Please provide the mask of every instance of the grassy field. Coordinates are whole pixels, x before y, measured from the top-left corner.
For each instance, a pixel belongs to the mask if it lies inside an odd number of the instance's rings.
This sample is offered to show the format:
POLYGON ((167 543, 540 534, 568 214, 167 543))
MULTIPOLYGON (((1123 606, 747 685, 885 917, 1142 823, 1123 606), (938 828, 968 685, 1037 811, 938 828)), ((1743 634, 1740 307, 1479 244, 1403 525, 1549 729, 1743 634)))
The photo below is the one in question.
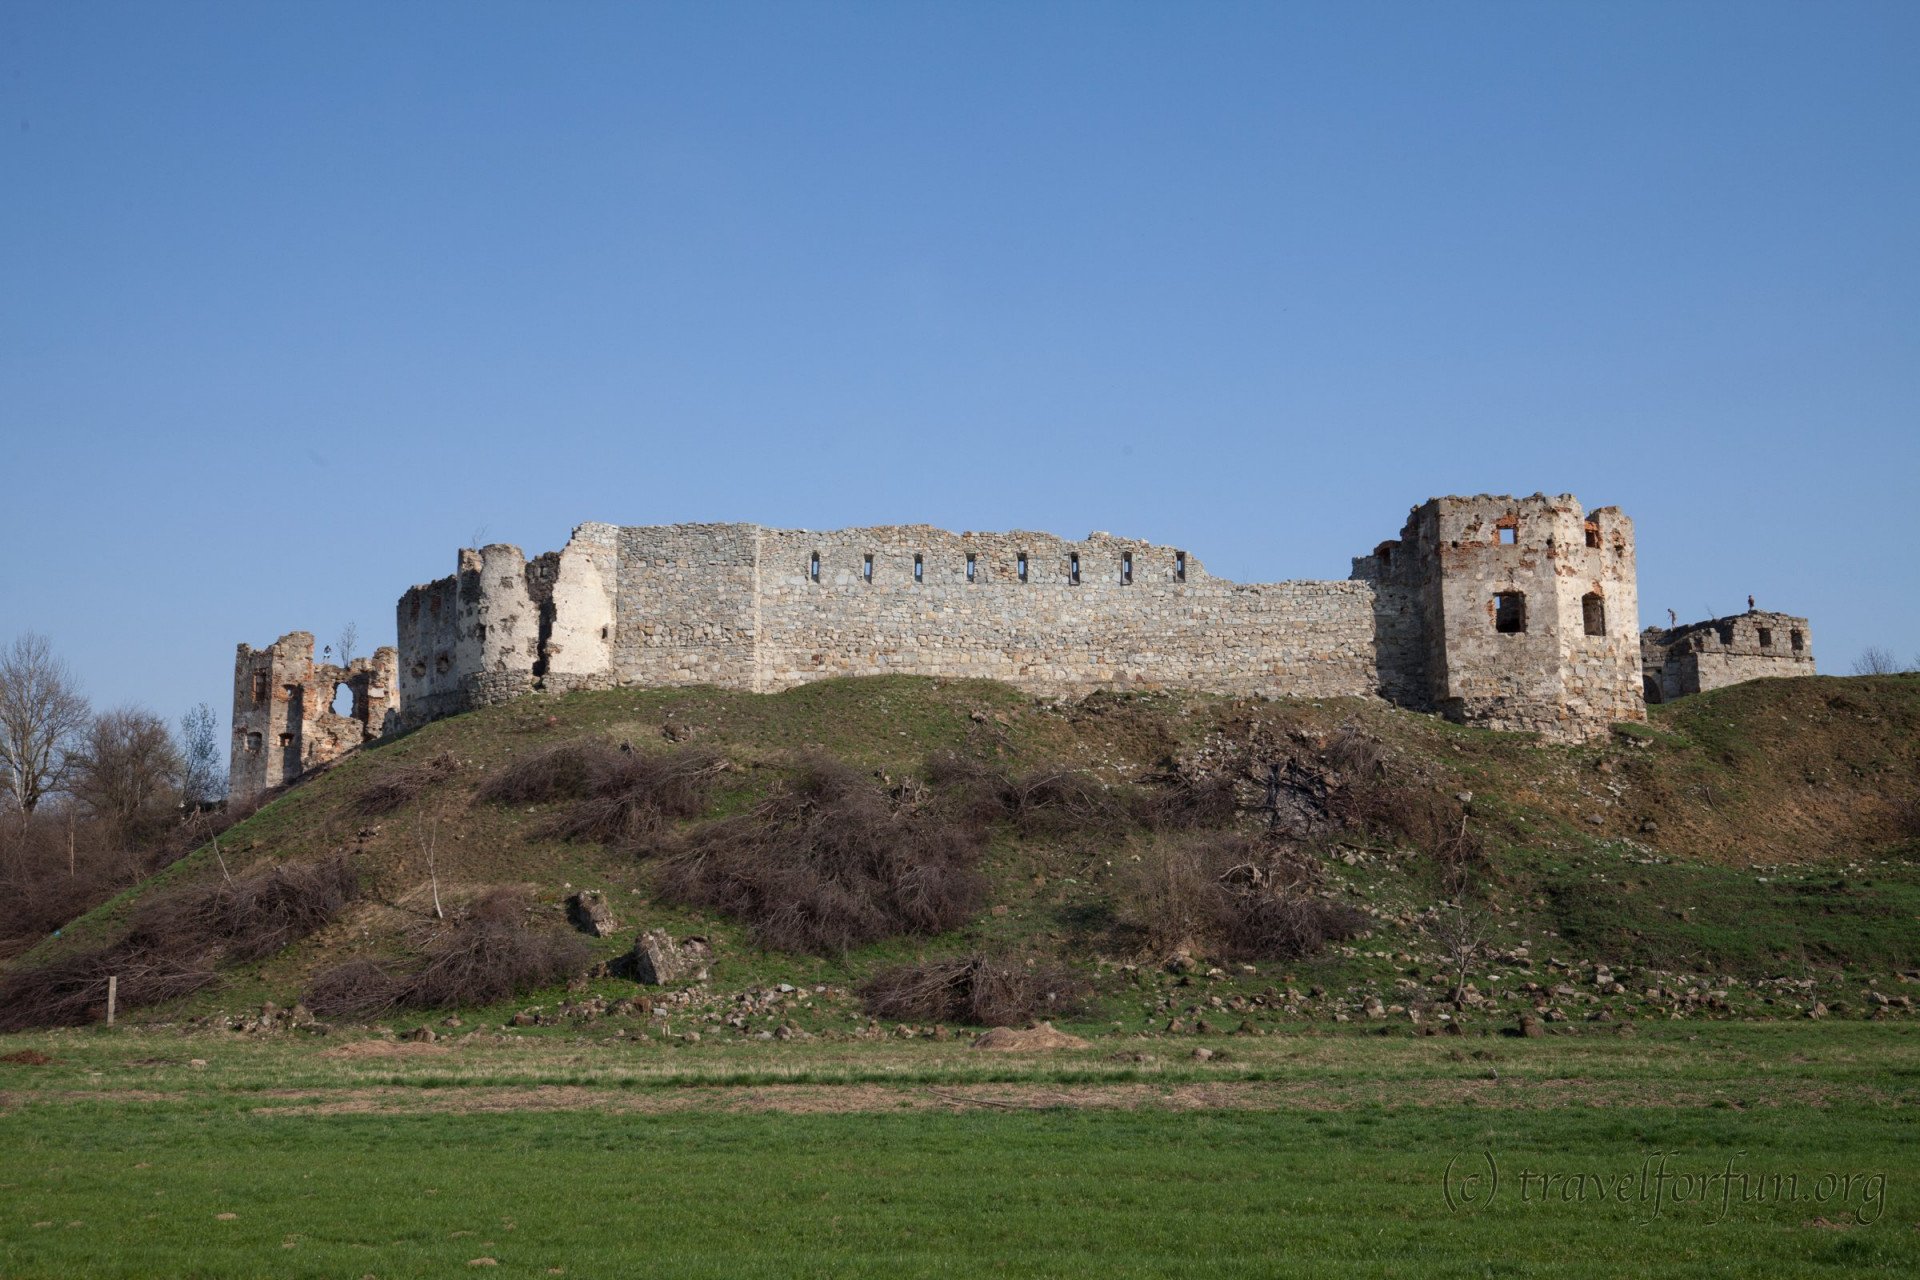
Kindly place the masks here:
POLYGON ((1050 1056, 992 1055, 955 1042, 661 1044, 491 1033, 433 1044, 101 1030, 6 1037, 0 1052, 46 1054, 47 1064, 0 1066, 0 1276, 426 1276, 484 1267, 490 1274, 833 1275, 1790 1275, 1920 1267, 1920 1029, 1907 1024, 1675 1024, 1540 1039, 1326 1033, 1213 1039, 1220 1059, 1193 1061, 1187 1041, 1132 1036, 1050 1056))

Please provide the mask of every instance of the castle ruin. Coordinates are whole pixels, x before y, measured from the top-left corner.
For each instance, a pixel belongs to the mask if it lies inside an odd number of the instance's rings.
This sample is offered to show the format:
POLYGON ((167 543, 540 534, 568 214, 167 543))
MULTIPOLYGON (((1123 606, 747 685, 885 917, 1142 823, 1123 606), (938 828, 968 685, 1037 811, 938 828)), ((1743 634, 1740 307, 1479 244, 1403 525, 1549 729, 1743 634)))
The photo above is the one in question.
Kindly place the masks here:
POLYGON ((365 741, 532 692, 701 683, 766 693, 833 676, 896 674, 997 679, 1040 695, 1076 696, 1100 689, 1188 689, 1240 695, 1376 698, 1460 721, 1577 743, 1646 716, 1646 704, 1736 680, 1813 671, 1806 620, 1770 614, 1639 634, 1633 522, 1612 506, 1586 512, 1572 495, 1437 497, 1413 509, 1401 533, 1356 560, 1347 580, 1242 584, 1214 577, 1186 550, 1096 533, 1079 542, 1031 532, 957 534, 918 524, 817 532, 741 524, 579 525, 564 548, 531 558, 506 543, 460 550, 455 574, 406 591, 397 606, 398 645, 343 668, 313 663, 311 634, 296 631, 263 651, 241 645, 236 662, 232 792, 238 799, 281 784, 365 741), (344 684, 352 693, 352 715, 334 715, 320 700, 344 684))

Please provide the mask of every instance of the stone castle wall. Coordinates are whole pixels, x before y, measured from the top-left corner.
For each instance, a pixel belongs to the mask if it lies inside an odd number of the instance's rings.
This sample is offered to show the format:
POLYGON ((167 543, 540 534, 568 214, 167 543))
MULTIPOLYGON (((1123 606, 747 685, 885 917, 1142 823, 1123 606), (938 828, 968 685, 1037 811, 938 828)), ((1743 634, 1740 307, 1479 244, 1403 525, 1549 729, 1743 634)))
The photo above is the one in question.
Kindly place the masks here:
POLYGON ((1645 698, 1651 704, 1754 679, 1816 674, 1810 626, 1806 618, 1774 612, 1751 610, 1745 614, 1693 623, 1667 629, 1649 628, 1640 635, 1645 698))
MULTIPOLYGON (((1041 533, 954 533, 919 524, 816 532, 745 524, 581 525, 562 550, 530 559, 505 543, 460 551, 455 574, 408 590, 397 603, 398 659, 390 667, 381 724, 401 728, 538 691, 697 684, 770 692, 834 676, 901 674, 997 679, 1051 697, 1107 689, 1194 689, 1241 695, 1374 697, 1467 722, 1576 742, 1645 716, 1645 697, 1667 686, 1682 692, 1812 665, 1805 621, 1775 614, 1777 638, 1737 619, 1678 629, 1657 643, 1639 635, 1633 522, 1611 506, 1587 513, 1571 495, 1437 497, 1413 509, 1400 536, 1355 559, 1347 580, 1241 584, 1214 577, 1186 550, 1097 533, 1076 542, 1041 533), (1658 659, 1658 677, 1643 689, 1641 664, 1658 659)), ((258 790, 312 766, 303 754, 270 767, 240 754, 254 733, 268 752, 297 721, 300 743, 323 741, 327 728, 304 711, 245 703, 261 663, 271 688, 303 687, 296 634, 258 655, 243 646, 236 667, 236 773, 258 790)))

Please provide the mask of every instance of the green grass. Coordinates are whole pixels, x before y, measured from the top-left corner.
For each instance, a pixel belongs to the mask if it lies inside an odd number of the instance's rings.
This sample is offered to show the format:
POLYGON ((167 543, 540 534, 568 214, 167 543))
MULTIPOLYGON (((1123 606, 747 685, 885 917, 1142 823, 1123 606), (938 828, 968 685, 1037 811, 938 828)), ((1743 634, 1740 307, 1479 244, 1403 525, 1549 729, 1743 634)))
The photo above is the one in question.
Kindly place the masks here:
POLYGON ((1779 1024, 1654 1023, 1629 1036, 1595 1027, 1538 1040, 1358 1031, 1207 1039, 1224 1059, 1192 1061, 1189 1038, 1134 1038, 1044 1057, 984 1055, 955 1042, 719 1042, 686 1047, 571 1036, 482 1037, 383 1057, 325 1056, 341 1039, 98 1029, 5 1037, 0 1052, 43 1051, 48 1065, 0 1065, 0 1276, 433 1276, 492 1257, 487 1274, 716 1276, 1216 1276, 1913 1274, 1920 1251, 1920 1024, 1779 1024), (1705 1185, 1730 1166, 1747 1186, 1705 1185))
POLYGON ((7 1276, 445 1276, 481 1257, 497 1259, 494 1275, 806 1276, 1743 1275, 1906 1273, 1919 1265, 1920 1136, 1911 1117, 1855 1106, 1745 1113, 1657 1108, 1528 1112, 1372 1107, 1334 1114, 1299 1112, 1044 1111, 892 1114, 604 1116, 581 1112, 416 1116, 279 1116, 226 1102, 155 1105, 88 1104, 0 1117, 0 1267, 7 1276), (1803 1201, 1722 1202, 1661 1182, 1655 1201, 1637 1186, 1628 1200, 1562 1201, 1570 1176, 1630 1177, 1663 1154, 1670 1174, 1798 1174, 1803 1201), (1480 1170, 1489 1151, 1507 1182, 1488 1205, 1449 1209, 1445 1191, 1485 1196, 1463 1176, 1480 1170), (1878 1179, 1815 1203, 1825 1174, 1878 1179), (1558 1174, 1552 1198, 1531 1177, 1558 1174))

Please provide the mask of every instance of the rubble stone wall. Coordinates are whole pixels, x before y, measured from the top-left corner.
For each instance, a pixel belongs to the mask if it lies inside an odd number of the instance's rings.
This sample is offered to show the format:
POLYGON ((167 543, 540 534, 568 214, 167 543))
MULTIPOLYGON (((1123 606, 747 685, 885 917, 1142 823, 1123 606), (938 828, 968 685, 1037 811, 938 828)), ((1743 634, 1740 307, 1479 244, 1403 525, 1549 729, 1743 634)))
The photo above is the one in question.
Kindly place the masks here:
POLYGON ((1751 610, 1744 614, 1697 622, 1666 629, 1648 628, 1641 636, 1645 700, 1660 702, 1754 679, 1816 675, 1810 626, 1807 618, 1767 611, 1751 610))
POLYGON ((1037 532, 955 533, 919 524, 818 532, 733 523, 632 527, 583 523, 562 550, 532 559, 505 543, 460 551, 455 574, 408 590, 397 603, 398 656, 364 675, 372 718, 345 728, 312 711, 326 673, 312 665, 312 636, 296 632, 264 651, 241 646, 235 674, 235 794, 277 785, 343 744, 539 690, 702 684, 769 692, 824 678, 888 673, 997 679, 1051 697, 1107 688, 1186 688, 1237 694, 1374 697, 1467 722, 1576 742, 1604 733, 1612 722, 1645 720, 1645 702, 1755 677, 1813 671, 1806 619, 1763 613, 1639 635, 1633 522, 1612 506, 1586 512, 1572 495, 1437 497, 1413 509, 1400 535, 1354 561, 1349 579, 1243 584, 1215 578, 1185 549, 1096 533, 1076 542, 1037 532))
POLYGON ((229 780, 230 798, 241 801, 286 782, 400 726, 396 648, 383 646, 370 657, 352 659, 346 666, 314 662, 314 636, 308 632, 293 632, 260 650, 241 643, 236 650, 229 780), (332 707, 344 685, 351 705, 346 715, 336 714, 332 707))

